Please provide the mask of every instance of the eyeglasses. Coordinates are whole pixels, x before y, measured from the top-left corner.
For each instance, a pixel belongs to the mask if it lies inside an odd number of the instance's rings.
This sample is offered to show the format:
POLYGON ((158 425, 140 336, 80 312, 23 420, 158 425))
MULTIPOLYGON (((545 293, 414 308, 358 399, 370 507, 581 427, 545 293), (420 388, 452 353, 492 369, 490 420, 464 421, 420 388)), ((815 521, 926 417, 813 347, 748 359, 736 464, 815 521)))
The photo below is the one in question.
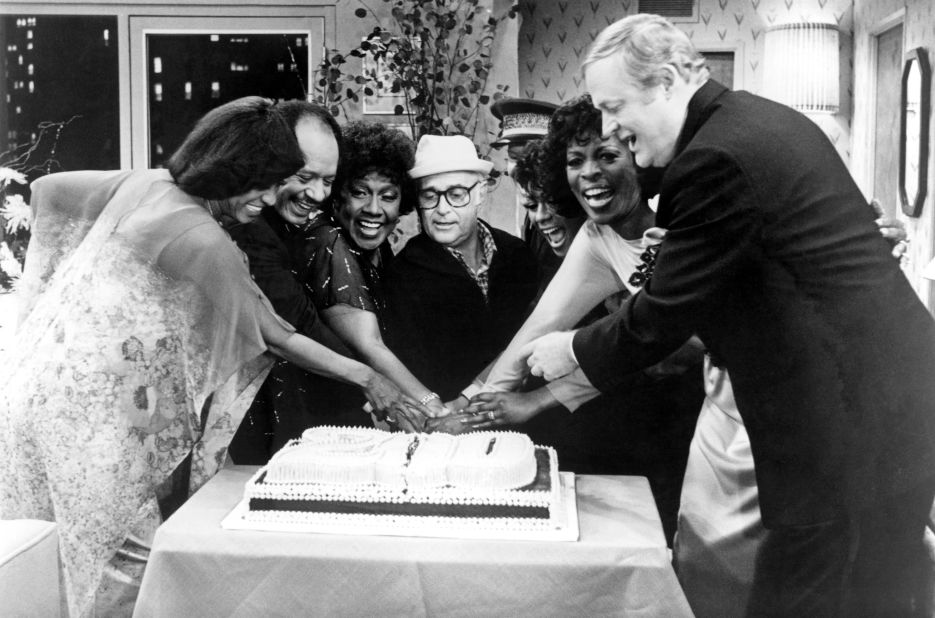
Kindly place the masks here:
POLYGON ((423 190, 418 193, 418 208, 421 210, 431 210, 436 208, 439 204, 441 196, 444 195, 447 203, 454 208, 459 208, 467 206, 471 200, 471 191, 483 180, 479 180, 469 187, 465 187, 457 185, 448 188, 443 191, 438 191, 431 189, 427 189, 423 190))

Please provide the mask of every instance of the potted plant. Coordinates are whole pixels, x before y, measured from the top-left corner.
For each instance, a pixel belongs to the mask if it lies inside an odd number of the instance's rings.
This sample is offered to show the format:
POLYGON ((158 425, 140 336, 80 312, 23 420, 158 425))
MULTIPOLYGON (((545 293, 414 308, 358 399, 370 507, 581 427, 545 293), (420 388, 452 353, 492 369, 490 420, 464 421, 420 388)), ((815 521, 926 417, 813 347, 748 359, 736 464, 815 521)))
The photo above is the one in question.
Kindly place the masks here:
MULTIPOLYGON (((509 86, 496 85, 492 94, 488 93, 488 81, 492 64, 490 51, 499 23, 506 18, 515 18, 519 6, 513 3, 503 15, 493 15, 490 0, 382 0, 390 14, 389 25, 378 25, 357 45, 346 51, 328 50, 318 70, 318 79, 314 88, 313 100, 327 107, 336 117, 342 114, 348 118, 348 103, 365 104, 370 98, 392 96, 395 100, 391 113, 404 118, 415 140, 426 134, 462 134, 474 140, 479 130, 485 131, 486 119, 480 109, 505 95, 509 86)), ((381 15, 362 2, 363 7, 354 11, 357 18, 381 20, 381 15)))

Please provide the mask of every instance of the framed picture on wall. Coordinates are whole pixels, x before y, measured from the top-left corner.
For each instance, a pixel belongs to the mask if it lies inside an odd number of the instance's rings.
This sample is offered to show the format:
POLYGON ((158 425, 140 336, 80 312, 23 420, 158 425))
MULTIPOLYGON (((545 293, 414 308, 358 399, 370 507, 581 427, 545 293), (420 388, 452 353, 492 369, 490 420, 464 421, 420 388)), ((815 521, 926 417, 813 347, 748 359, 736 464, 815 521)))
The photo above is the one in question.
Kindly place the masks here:
POLYGON ((412 131, 412 128, 408 122, 391 122, 386 125, 402 132, 411 139, 414 139, 412 131))
MULTIPOLYGON (((383 115, 404 115, 407 109, 405 93, 393 91, 392 87, 393 75, 387 66, 393 61, 393 54, 392 50, 387 50, 385 57, 377 58, 369 54, 364 56, 362 62, 363 75, 370 77, 381 84, 379 88, 375 88, 373 94, 369 95, 365 94, 363 98, 362 110, 364 114, 383 115)), ((411 49, 417 49, 420 43, 418 38, 410 38, 411 49)))
POLYGON ((735 90, 744 88, 743 67, 743 47, 741 43, 730 43, 719 45, 698 45, 698 51, 703 54, 710 72, 711 78, 727 87, 735 90))
POLYGON ((405 96, 401 93, 393 93, 390 85, 392 81, 392 75, 386 68, 387 62, 384 58, 376 59, 371 55, 365 55, 363 59, 363 75, 372 76, 376 80, 381 83, 380 87, 375 89, 373 95, 363 95, 363 114, 399 115, 405 111, 405 96))

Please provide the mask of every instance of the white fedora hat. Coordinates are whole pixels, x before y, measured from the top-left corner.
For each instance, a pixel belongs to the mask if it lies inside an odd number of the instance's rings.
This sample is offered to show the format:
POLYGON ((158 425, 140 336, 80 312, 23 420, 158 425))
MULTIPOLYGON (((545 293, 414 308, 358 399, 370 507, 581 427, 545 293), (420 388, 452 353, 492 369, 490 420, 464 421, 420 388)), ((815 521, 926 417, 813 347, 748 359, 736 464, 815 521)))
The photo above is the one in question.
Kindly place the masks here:
POLYGON ((493 167, 493 163, 479 158, 473 143, 467 137, 460 135, 445 136, 425 135, 419 139, 416 152, 414 167, 408 171, 411 178, 416 179, 445 172, 464 171, 477 172, 485 175, 489 174, 493 167))

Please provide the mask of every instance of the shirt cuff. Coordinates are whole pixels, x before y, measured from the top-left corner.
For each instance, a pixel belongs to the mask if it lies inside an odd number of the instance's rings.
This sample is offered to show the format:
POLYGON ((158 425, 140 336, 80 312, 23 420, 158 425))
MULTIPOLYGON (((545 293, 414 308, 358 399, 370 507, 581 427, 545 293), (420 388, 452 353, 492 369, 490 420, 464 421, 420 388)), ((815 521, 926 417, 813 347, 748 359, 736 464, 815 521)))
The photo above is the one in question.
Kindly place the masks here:
POLYGON ((474 396, 482 392, 485 392, 491 389, 487 389, 484 384, 473 382, 460 392, 460 394, 469 400, 474 396))
POLYGON ((582 405, 600 395, 600 391, 593 386, 580 368, 557 380, 547 383, 546 387, 555 399, 572 413, 582 405))

